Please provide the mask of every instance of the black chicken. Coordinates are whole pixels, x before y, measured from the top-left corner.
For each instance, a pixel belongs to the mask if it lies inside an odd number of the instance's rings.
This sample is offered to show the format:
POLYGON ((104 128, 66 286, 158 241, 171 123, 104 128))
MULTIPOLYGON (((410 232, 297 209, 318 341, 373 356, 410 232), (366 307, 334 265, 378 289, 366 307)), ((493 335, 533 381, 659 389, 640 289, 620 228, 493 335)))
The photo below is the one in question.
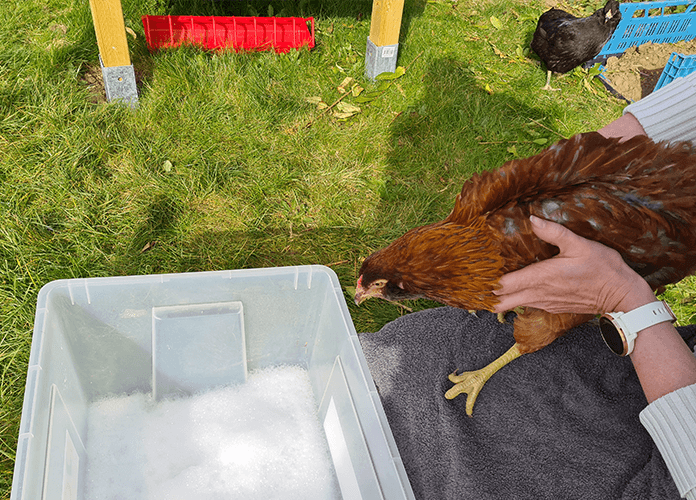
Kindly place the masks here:
POLYGON ((578 18, 560 9, 552 8, 543 14, 539 19, 531 44, 532 49, 547 66, 547 80, 543 90, 559 90, 551 88, 550 81, 552 72, 565 73, 595 57, 610 38, 621 20, 621 14, 619 8, 619 2, 615 0, 609 0, 603 8, 599 9, 590 16, 585 18, 578 18))

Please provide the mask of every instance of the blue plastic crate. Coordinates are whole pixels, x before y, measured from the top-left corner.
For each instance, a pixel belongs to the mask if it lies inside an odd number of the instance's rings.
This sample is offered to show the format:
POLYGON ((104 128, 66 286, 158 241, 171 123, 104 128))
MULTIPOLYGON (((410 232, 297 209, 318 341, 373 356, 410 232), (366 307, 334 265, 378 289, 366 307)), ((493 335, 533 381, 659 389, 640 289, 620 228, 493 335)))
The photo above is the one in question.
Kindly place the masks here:
POLYGON ((677 78, 688 75, 696 70, 696 55, 686 55, 674 52, 670 56, 666 65, 653 91, 655 91, 668 84, 677 78))
MULTIPOLYGON (((689 41, 696 38, 696 0, 675 0, 669 1, 626 3, 621 3, 620 8, 622 19, 610 39, 595 58, 582 65, 588 68, 599 62, 601 72, 606 71, 604 65, 609 57, 614 56, 620 57, 628 48, 648 43, 675 43, 681 41, 689 41), (684 12, 675 13, 678 9, 684 12)), ((610 92, 630 103, 631 101, 620 94, 611 86, 611 82, 601 73, 598 77, 610 92)))
POLYGON ((629 48, 647 43, 674 43, 684 40, 688 41, 696 38, 696 0, 674 0, 668 1, 630 3, 620 3, 622 18, 614 33, 610 39, 591 63, 599 62, 604 63, 608 57, 620 55, 629 48), (678 13, 673 12, 683 9, 686 11, 678 13))

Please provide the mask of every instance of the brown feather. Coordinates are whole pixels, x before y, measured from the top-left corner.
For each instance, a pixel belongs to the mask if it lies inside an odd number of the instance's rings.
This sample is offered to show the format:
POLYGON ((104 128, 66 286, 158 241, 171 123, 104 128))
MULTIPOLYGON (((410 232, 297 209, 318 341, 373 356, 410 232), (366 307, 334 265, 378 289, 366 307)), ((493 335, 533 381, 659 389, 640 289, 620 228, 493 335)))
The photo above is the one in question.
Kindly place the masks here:
MULTIPOLYGON (((531 230, 530 214, 562 224, 581 236, 598 241, 617 250, 628 264, 657 289, 696 272, 696 182, 696 153, 690 143, 656 144, 643 135, 620 144, 617 139, 607 139, 596 133, 587 133, 558 142, 534 157, 507 162, 500 169, 475 176, 465 183, 452 211, 444 221, 415 229, 366 259, 360 271, 363 283, 368 284, 380 278, 389 280, 384 297, 390 299, 426 297, 464 309, 492 309, 498 300, 492 292, 503 274, 555 255, 559 249, 538 239, 531 230)), ((515 337, 523 352, 531 352, 545 346, 570 328, 587 320, 588 315, 555 315, 528 309, 515 320, 515 337)))

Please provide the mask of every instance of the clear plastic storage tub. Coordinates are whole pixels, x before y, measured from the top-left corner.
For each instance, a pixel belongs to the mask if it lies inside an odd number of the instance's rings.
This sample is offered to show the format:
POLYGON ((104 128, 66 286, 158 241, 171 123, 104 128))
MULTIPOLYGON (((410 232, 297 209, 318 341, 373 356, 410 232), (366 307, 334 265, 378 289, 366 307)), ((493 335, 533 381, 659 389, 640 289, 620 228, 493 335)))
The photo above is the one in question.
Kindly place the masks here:
POLYGON ((223 385, 245 381, 247 371, 279 365, 299 365, 307 369, 335 471, 343 498, 384 499, 414 498, 373 381, 368 369, 337 278, 331 269, 321 266, 292 267, 143 276, 60 280, 49 283, 39 293, 11 496, 11 500, 83 500, 87 455, 88 405, 107 396, 144 392, 157 399, 191 395, 223 385))

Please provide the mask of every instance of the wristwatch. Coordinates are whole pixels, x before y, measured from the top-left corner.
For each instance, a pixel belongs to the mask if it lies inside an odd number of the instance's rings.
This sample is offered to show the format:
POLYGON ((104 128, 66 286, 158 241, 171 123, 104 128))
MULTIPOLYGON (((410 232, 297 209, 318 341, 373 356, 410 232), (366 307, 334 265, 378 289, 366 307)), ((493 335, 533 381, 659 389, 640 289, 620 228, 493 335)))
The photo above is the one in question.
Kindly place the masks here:
POLYGON ((664 321, 676 322, 676 317, 667 303, 663 301, 656 301, 637 308, 626 313, 620 312, 606 313, 601 316, 599 322, 601 334, 608 347, 616 354, 620 356, 626 356, 632 352, 637 334, 644 329, 664 321))

